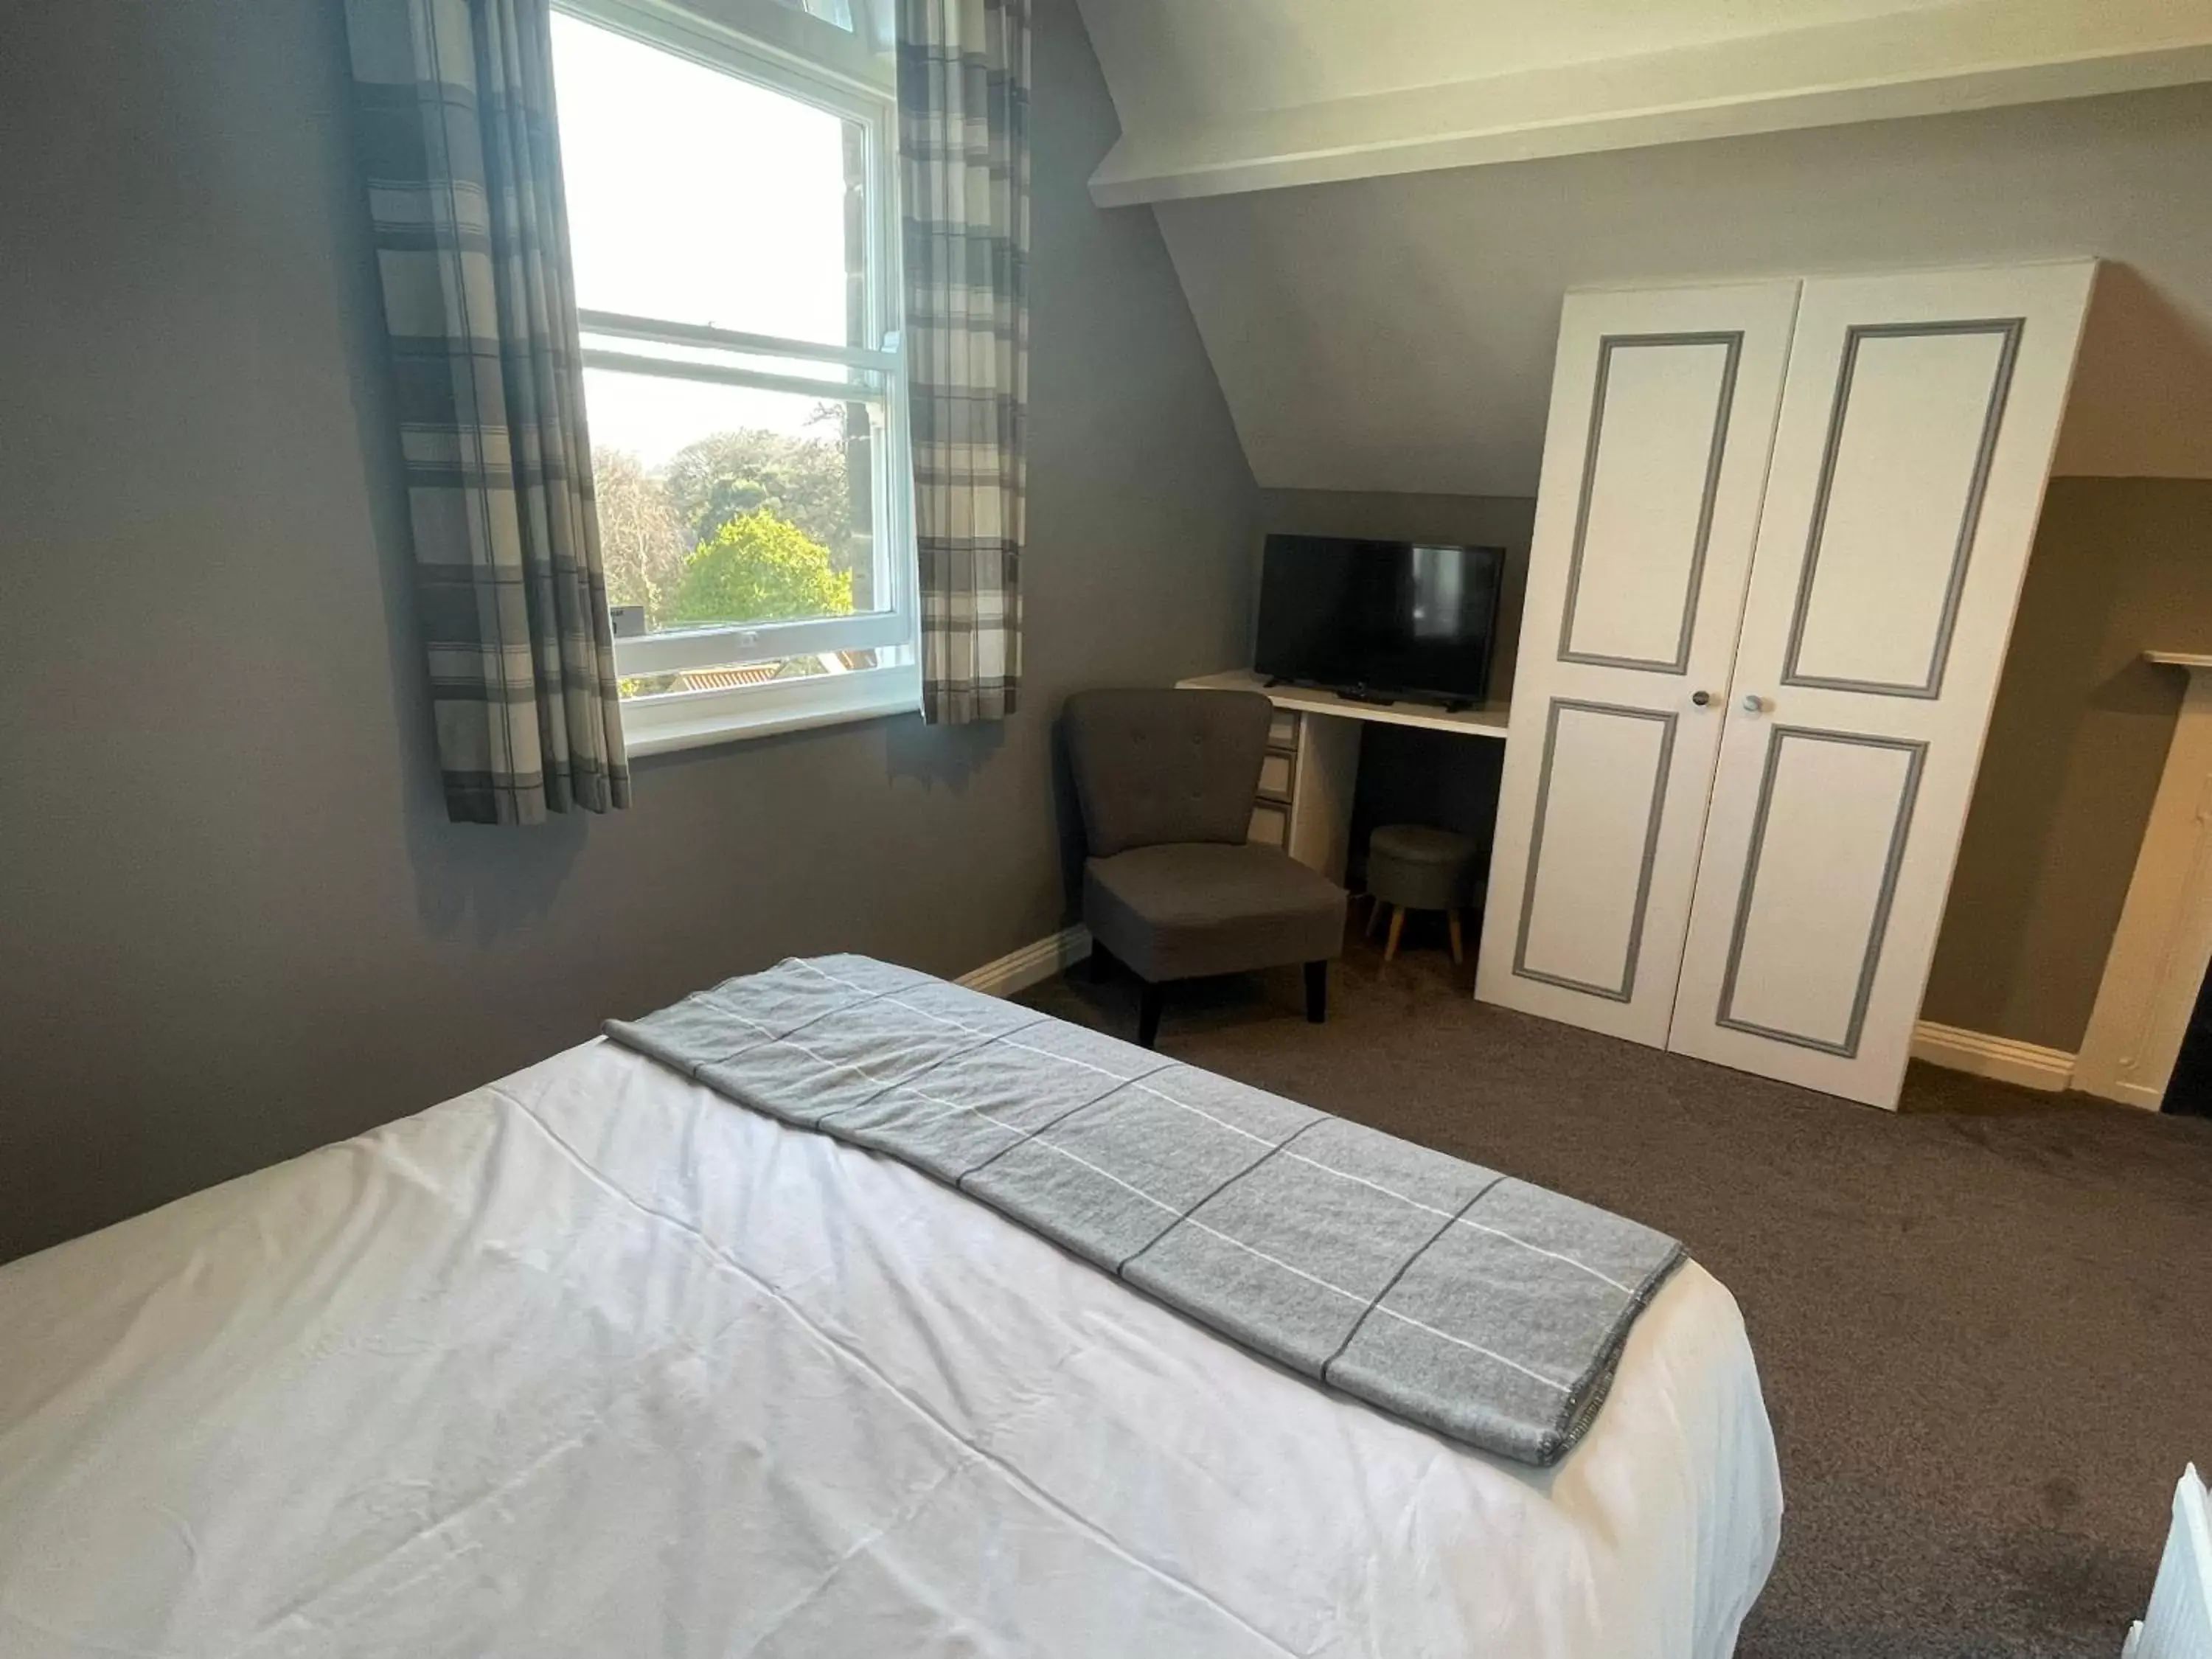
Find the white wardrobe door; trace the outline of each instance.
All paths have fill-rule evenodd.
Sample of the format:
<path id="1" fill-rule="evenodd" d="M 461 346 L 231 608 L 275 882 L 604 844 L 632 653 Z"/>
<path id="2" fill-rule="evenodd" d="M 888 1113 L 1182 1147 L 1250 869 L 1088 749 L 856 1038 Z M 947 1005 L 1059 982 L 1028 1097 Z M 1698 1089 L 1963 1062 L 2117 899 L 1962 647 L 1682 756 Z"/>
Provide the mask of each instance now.
<path id="1" fill-rule="evenodd" d="M 2094 264 L 2081 263 L 1806 283 L 1774 449 L 1668 1046 L 1679 1051 L 1885 1106 L 1895 1106 L 2062 414 Z"/>
<path id="2" fill-rule="evenodd" d="M 1480 998 L 1655 1045 L 1665 1042 L 1705 810 L 1798 288 L 1785 282 L 1700 289 L 1569 295 L 1563 314 L 1477 981 Z"/>

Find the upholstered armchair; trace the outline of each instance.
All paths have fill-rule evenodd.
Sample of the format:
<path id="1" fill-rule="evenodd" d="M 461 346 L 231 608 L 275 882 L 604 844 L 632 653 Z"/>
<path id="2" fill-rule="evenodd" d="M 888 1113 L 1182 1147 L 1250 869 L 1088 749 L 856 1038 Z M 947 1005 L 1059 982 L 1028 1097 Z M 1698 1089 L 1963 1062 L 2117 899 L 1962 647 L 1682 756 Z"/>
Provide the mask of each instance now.
<path id="1" fill-rule="evenodd" d="M 1326 1018 L 1327 965 L 1341 950 L 1346 900 L 1343 889 L 1274 848 L 1246 842 L 1271 715 L 1267 698 L 1244 691 L 1090 690 L 1068 698 L 1062 724 L 1086 837 L 1083 916 L 1093 937 L 1093 974 L 1117 958 L 1144 982 L 1138 1041 L 1148 1048 L 1156 1042 L 1164 984 L 1181 980 L 1297 963 L 1304 966 L 1307 1017 L 1317 1024 Z"/>

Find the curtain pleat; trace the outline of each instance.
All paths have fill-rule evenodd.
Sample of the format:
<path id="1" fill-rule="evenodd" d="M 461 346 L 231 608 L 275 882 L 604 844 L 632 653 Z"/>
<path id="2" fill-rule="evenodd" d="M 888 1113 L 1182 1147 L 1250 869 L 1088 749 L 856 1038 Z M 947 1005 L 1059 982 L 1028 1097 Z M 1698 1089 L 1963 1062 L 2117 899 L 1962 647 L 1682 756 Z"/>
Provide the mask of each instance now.
<path id="1" fill-rule="evenodd" d="M 531 823 L 574 805 L 598 812 L 629 805 L 629 795 L 580 381 L 577 321 L 556 126 L 548 0 L 345 0 L 361 147 L 392 363 L 441 775 L 449 815 L 458 822 Z"/>
<path id="2" fill-rule="evenodd" d="M 920 583 L 924 714 L 933 724 L 1002 719 L 1015 710 L 1021 670 L 1020 562 L 1024 531 L 1028 332 L 1030 0 L 899 0 L 898 99 L 907 337 Z"/>

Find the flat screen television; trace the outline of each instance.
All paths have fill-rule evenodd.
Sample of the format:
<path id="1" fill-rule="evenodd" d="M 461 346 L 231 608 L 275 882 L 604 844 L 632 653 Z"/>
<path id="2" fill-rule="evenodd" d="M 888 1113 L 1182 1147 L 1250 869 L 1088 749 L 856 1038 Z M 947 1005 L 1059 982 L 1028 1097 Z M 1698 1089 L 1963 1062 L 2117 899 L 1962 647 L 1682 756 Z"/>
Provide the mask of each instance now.
<path id="1" fill-rule="evenodd" d="M 1486 695 L 1493 653 L 1499 591 L 1505 556 L 1500 548 L 1270 534 L 1264 554 L 1255 667 L 1264 677 L 1372 698 L 1401 697 L 1480 703 Z"/>

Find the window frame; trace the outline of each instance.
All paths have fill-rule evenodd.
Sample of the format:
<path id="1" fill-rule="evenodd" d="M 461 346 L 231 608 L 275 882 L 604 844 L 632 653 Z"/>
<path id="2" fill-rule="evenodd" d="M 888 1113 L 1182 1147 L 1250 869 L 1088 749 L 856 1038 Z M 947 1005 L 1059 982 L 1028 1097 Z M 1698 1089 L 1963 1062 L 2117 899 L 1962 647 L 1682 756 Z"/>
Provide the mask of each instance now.
<path id="1" fill-rule="evenodd" d="M 627 751 L 641 756 L 816 726 L 920 710 L 918 567 L 914 526 L 896 179 L 896 116 L 893 65 L 875 39 L 880 20 L 872 0 L 854 0 L 852 32 L 774 0 L 696 0 L 697 12 L 650 0 L 554 0 L 556 10 L 837 116 L 860 127 L 866 182 L 862 301 L 873 343 L 842 346 L 580 308 L 580 332 L 595 339 L 708 348 L 751 357 L 790 360 L 799 372 L 671 360 L 596 344 L 580 349 L 581 368 L 790 392 L 868 406 L 876 417 L 871 452 L 872 529 L 880 581 L 879 610 L 851 616 L 708 626 L 617 638 L 614 666 L 622 678 L 865 648 L 878 653 L 877 666 L 724 689 L 663 693 L 620 700 Z M 847 371 L 836 380 L 804 373 L 830 365 Z"/>

